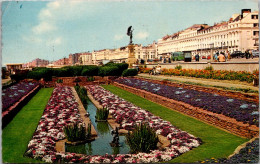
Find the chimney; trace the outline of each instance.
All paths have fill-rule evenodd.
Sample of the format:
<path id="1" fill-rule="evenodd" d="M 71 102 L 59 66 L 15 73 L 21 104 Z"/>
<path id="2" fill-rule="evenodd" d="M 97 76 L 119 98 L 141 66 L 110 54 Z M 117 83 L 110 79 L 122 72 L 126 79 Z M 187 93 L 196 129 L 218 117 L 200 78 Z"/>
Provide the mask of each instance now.
<path id="1" fill-rule="evenodd" d="M 236 19 L 239 15 L 240 14 L 233 14 L 232 16 L 232 20 Z"/>
<path id="2" fill-rule="evenodd" d="M 241 12 L 241 19 L 247 15 L 249 13 L 251 13 L 251 9 L 242 9 Z"/>

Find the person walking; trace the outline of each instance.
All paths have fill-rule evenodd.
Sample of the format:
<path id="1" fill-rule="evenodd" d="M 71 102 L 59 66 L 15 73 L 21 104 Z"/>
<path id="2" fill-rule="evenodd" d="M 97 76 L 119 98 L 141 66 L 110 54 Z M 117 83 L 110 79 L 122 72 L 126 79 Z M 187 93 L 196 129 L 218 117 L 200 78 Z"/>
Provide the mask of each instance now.
<path id="1" fill-rule="evenodd" d="M 245 53 L 246 59 L 249 59 L 250 56 L 248 55 L 250 55 L 248 50 L 246 50 Z"/>
<path id="2" fill-rule="evenodd" d="M 225 62 L 225 57 L 223 52 L 222 51 L 218 57 L 219 62 Z"/>
<path id="3" fill-rule="evenodd" d="M 231 55 L 229 51 L 228 52 L 228 58 L 229 62 L 231 59 Z"/>
<path id="4" fill-rule="evenodd" d="M 195 57 L 195 61 L 199 62 L 199 54 L 196 54 Z"/>

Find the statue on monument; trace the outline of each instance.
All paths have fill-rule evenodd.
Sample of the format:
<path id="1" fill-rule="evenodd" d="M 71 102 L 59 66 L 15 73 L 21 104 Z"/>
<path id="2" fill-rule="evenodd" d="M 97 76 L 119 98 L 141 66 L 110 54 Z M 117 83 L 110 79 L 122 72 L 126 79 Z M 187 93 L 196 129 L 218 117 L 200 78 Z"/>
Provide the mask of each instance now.
<path id="1" fill-rule="evenodd" d="M 130 36 L 130 40 L 129 44 L 132 44 L 133 31 L 132 26 L 129 26 L 127 31 L 127 35 Z"/>

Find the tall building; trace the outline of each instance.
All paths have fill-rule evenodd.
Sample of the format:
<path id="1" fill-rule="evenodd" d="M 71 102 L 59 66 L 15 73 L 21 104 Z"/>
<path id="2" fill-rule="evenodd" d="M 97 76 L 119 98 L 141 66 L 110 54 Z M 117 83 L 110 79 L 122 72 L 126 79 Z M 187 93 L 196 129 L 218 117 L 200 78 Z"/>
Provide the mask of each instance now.
<path id="1" fill-rule="evenodd" d="M 162 38 L 158 40 L 158 57 L 166 56 L 169 57 L 171 52 L 182 51 L 191 51 L 194 56 L 197 52 L 200 56 L 207 56 L 215 52 L 220 51 L 227 52 L 240 51 L 244 52 L 248 49 L 258 49 L 259 45 L 259 30 L 258 15 L 258 11 L 251 12 L 251 9 L 242 9 L 240 14 L 234 14 L 228 21 L 217 23 L 212 26 L 205 24 L 196 24 L 184 30 L 175 33 L 171 35 L 167 35 Z"/>
<path id="2" fill-rule="evenodd" d="M 92 65 L 93 64 L 92 57 L 92 53 L 84 52 L 86 53 L 82 53 L 79 58 L 79 62 L 78 63 L 82 65 Z"/>

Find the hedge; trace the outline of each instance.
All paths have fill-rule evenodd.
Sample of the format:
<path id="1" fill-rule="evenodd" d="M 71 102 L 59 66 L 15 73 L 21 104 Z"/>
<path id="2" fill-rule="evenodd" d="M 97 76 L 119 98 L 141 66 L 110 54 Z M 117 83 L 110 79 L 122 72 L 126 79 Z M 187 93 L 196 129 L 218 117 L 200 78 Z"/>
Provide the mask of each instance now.
<path id="1" fill-rule="evenodd" d="M 82 66 L 68 66 L 60 68 L 49 68 L 39 67 L 35 68 L 27 74 L 26 73 L 25 77 L 33 79 L 39 80 L 43 77 L 45 81 L 50 81 L 52 80 L 52 76 L 61 77 L 66 77 L 85 76 L 121 76 L 123 71 L 127 69 L 128 68 L 128 64 L 124 63 L 109 63 L 103 66 L 88 65 Z"/>
<path id="2" fill-rule="evenodd" d="M 137 69 L 128 69 L 123 71 L 122 76 L 126 77 L 127 76 L 136 76 L 138 73 Z"/>

